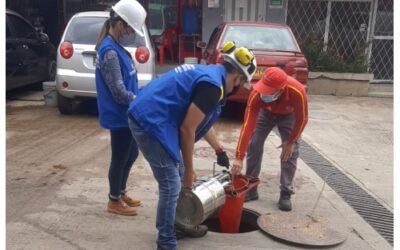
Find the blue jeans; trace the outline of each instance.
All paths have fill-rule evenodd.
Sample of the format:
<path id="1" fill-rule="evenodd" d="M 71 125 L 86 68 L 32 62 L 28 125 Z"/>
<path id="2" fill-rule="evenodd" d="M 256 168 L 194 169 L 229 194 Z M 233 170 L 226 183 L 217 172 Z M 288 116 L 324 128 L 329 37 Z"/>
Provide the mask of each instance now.
<path id="1" fill-rule="evenodd" d="M 129 128 L 121 128 L 123 129 L 110 130 L 111 144 L 111 149 L 112 153 L 108 176 L 110 189 L 109 192 L 109 196 L 114 199 L 118 199 L 122 193 L 124 193 L 126 189 L 127 180 L 132 166 L 138 155 L 138 148 Z"/>
<path id="2" fill-rule="evenodd" d="M 181 181 L 179 171 L 180 168 L 178 163 L 174 161 L 158 140 L 155 139 L 150 136 L 138 125 L 136 121 L 129 119 L 129 125 L 132 133 L 141 151 L 146 159 L 149 163 L 153 173 L 153 175 L 157 181 L 159 186 L 159 197 L 157 209 L 156 226 L 158 230 L 158 235 L 157 244 L 166 249 L 176 249 L 177 242 L 174 228 L 177 203 L 178 198 L 181 187 Z"/>

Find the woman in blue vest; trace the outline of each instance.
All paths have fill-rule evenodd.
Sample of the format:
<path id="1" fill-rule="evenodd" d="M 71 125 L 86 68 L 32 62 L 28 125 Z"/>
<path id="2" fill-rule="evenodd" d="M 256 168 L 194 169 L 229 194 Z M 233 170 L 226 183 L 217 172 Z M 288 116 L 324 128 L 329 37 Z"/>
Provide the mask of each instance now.
<path id="1" fill-rule="evenodd" d="M 159 197 L 157 210 L 156 225 L 159 232 L 157 241 L 158 249 L 176 249 L 177 243 L 175 231 L 182 236 L 195 237 L 203 237 L 207 232 L 207 226 L 199 225 L 195 227 L 189 227 L 182 225 L 175 225 L 175 216 L 178 196 L 181 188 L 180 168 L 184 165 L 183 181 L 183 188 L 192 188 L 196 174 L 193 165 L 194 144 L 203 134 L 208 142 L 212 141 L 215 136 L 211 127 L 216 120 L 216 113 L 220 112 L 220 107 L 227 95 L 231 94 L 243 84 L 250 81 L 256 69 L 254 55 L 246 48 L 236 48 L 233 42 L 229 42 L 224 45 L 224 65 L 181 65 L 153 80 L 143 89 L 134 102 L 131 103 L 128 111 L 130 129 L 142 153 L 149 163 L 159 187 Z"/>
<path id="2" fill-rule="evenodd" d="M 107 205 L 107 211 L 113 213 L 124 215 L 137 215 L 135 207 L 141 204 L 140 200 L 129 197 L 126 193 L 126 185 L 130 170 L 138 155 L 138 148 L 136 143 L 130 132 L 126 113 L 129 105 L 135 98 L 138 92 L 137 72 L 130 54 L 120 45 L 119 41 L 125 37 L 133 33 L 143 36 L 142 27 L 146 17 L 146 12 L 142 6 L 136 1 L 130 0 L 121 0 L 113 6 L 110 12 L 110 16 L 104 24 L 96 45 L 97 56 L 98 62 L 95 73 L 97 94 L 97 103 L 99 114 L 99 120 L 101 127 L 105 128 L 110 130 L 111 143 L 111 149 L 112 153 L 108 176 L 109 182 L 109 201 Z"/>

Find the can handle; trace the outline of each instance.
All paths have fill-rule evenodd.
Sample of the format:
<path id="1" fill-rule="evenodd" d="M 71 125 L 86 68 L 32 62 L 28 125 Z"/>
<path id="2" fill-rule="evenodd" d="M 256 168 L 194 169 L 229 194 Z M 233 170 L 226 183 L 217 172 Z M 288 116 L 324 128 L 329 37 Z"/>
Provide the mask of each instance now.
<path id="1" fill-rule="evenodd" d="M 226 187 L 225 191 L 227 194 L 234 195 L 234 196 L 246 190 L 249 188 L 249 180 L 248 176 L 247 176 L 241 175 L 246 178 L 247 182 L 246 184 L 241 187 L 237 189 L 234 187 L 233 183 L 235 178 L 237 178 L 238 177 L 234 177 L 231 173 L 231 185 L 227 187 Z"/>
<path id="2" fill-rule="evenodd" d="M 260 182 L 260 179 L 258 177 L 246 176 L 247 177 L 249 181 L 248 190 L 250 190 L 257 186 Z"/>

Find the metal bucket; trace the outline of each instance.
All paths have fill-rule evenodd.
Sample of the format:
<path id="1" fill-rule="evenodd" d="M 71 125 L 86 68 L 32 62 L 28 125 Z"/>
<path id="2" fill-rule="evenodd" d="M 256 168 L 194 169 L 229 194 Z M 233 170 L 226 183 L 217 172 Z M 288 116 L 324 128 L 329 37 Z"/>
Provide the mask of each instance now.
<path id="1" fill-rule="evenodd" d="M 229 173 L 222 173 L 210 178 L 203 178 L 195 183 L 193 190 L 186 189 L 182 189 L 179 196 L 176 213 L 176 223 L 189 226 L 195 226 L 200 224 L 218 210 L 225 202 L 225 186 L 229 185 L 230 181 Z"/>

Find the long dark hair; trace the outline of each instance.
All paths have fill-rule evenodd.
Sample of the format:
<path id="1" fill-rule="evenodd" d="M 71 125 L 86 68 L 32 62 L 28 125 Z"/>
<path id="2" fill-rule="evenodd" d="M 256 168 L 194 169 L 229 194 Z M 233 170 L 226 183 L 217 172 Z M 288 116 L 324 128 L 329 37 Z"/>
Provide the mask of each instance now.
<path id="1" fill-rule="evenodd" d="M 105 36 L 108 34 L 110 27 L 115 27 L 118 21 L 122 21 L 125 27 L 128 25 L 125 21 L 114 12 L 114 10 L 111 10 L 110 12 L 110 16 L 104 23 L 98 38 L 97 39 L 95 48 L 96 52 L 97 50 Z"/>

